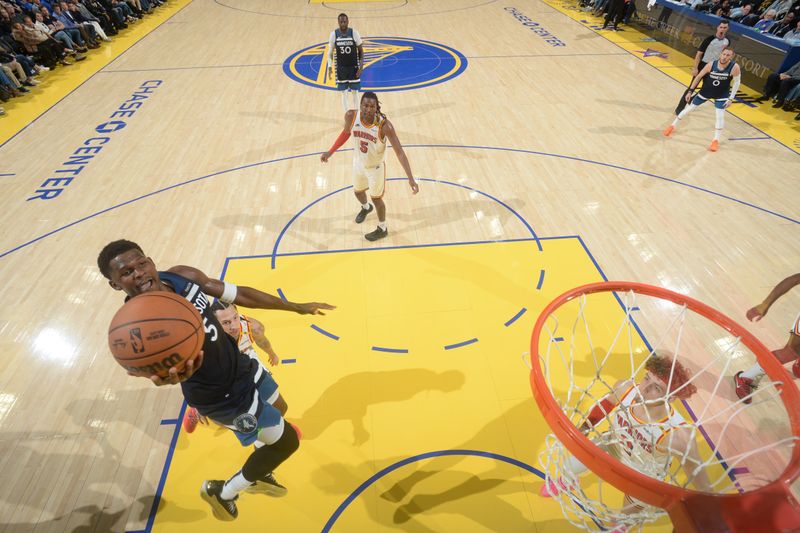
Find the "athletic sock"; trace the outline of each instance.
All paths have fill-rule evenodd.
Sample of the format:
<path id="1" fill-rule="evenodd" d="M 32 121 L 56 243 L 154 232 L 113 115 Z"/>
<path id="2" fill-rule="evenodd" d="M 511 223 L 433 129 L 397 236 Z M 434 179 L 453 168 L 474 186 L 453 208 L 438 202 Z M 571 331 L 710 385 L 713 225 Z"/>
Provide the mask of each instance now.
<path id="1" fill-rule="evenodd" d="M 345 114 L 350 108 L 349 109 L 348 99 L 348 95 L 349 89 L 344 89 L 346 90 L 341 91 L 342 104 Z"/>
<path id="2" fill-rule="evenodd" d="M 378 223 L 378 227 L 384 231 L 388 230 L 387 229 L 387 225 L 385 221 Z"/>
<path id="3" fill-rule="evenodd" d="M 763 369 L 759 364 L 755 364 L 743 372 L 741 373 L 741 377 L 747 378 L 753 380 L 757 379 L 764 375 L 765 373 Z"/>
<path id="4" fill-rule="evenodd" d="M 220 495 L 222 499 L 230 500 L 236 497 L 238 493 L 244 490 L 250 486 L 251 482 L 245 479 L 241 471 L 225 482 Z"/>
<path id="5" fill-rule="evenodd" d="M 370 205 L 369 203 L 365 203 L 361 205 L 362 209 L 367 210 L 369 210 L 371 206 Z"/>

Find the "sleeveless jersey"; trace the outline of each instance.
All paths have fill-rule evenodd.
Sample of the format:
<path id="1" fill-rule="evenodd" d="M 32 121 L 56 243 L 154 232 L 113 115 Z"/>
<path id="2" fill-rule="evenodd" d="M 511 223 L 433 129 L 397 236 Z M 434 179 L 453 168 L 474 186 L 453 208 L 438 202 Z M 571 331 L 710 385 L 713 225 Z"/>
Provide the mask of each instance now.
<path id="1" fill-rule="evenodd" d="M 337 67 L 355 67 L 358 65 L 357 56 L 358 53 L 356 40 L 354 36 L 352 28 L 348 28 L 346 32 L 342 33 L 340 29 L 335 29 L 335 45 L 336 61 Z"/>
<path id="2" fill-rule="evenodd" d="M 650 455 L 655 461 L 662 462 L 669 454 L 664 450 L 656 447 L 664 441 L 670 431 L 686 424 L 685 419 L 670 406 L 668 416 L 660 420 L 647 420 L 636 417 L 631 406 L 637 398 L 641 401 L 635 386 L 631 386 L 623 396 L 611 419 L 614 433 L 618 441 L 617 447 L 622 461 L 639 470 L 641 469 L 639 465 L 641 459 Z M 639 460 L 636 465 L 630 464 L 633 455 Z"/>
<path id="3" fill-rule="evenodd" d="M 727 99 L 730 97 L 732 74 L 732 70 L 735 63 L 732 59 L 725 69 L 720 70 L 718 61 L 714 60 L 712 64 L 711 70 L 703 79 L 703 85 L 699 93 L 703 97 L 707 99 Z"/>
<path id="4" fill-rule="evenodd" d="M 169 272 L 159 272 L 159 278 L 177 293 L 187 299 L 199 312 L 203 319 L 205 334 L 203 346 L 204 357 L 201 367 L 187 380 L 181 383 L 182 392 L 188 404 L 198 409 L 200 414 L 207 415 L 220 410 L 242 408 L 246 411 L 252 402 L 254 389 L 254 378 L 259 366 L 255 361 L 240 352 L 235 341 L 225 333 L 210 307 L 210 300 L 202 291 L 199 285 L 179 275 Z"/>
<path id="5" fill-rule="evenodd" d="M 258 359 L 254 347 L 255 341 L 252 332 L 252 326 L 248 318 L 241 314 L 239 315 L 240 321 L 240 331 L 238 339 L 238 348 L 240 352 L 252 358 Z"/>
<path id="6" fill-rule="evenodd" d="M 378 168 L 383 162 L 385 157 L 386 141 L 385 137 L 381 139 L 383 125 L 386 119 L 382 114 L 376 112 L 375 119 L 375 123 L 368 126 L 362 123 L 359 109 L 356 115 L 352 129 L 352 133 L 355 143 L 354 162 L 363 168 Z"/>

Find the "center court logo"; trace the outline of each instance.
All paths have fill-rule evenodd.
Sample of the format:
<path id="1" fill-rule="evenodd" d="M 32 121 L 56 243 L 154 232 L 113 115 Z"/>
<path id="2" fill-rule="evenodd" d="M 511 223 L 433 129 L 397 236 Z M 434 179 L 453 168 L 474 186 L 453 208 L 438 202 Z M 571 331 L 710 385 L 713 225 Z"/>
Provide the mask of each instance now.
<path id="1" fill-rule="evenodd" d="M 362 90 L 393 91 L 416 89 L 433 85 L 447 81 L 461 74 L 467 67 L 467 59 L 459 52 L 444 45 L 428 41 L 395 37 L 364 37 L 364 71 L 361 76 Z M 329 78 L 327 66 L 328 43 L 320 43 L 296 52 L 286 59 L 283 64 L 284 73 L 293 80 L 310 86 L 331 90 L 336 90 L 335 79 Z"/>

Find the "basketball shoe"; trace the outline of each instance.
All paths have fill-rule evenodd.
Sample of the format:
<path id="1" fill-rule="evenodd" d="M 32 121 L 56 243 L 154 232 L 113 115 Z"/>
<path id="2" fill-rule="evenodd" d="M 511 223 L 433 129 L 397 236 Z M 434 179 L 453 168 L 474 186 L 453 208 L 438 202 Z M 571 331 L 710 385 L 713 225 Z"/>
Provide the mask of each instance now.
<path id="1" fill-rule="evenodd" d="M 378 227 L 373 231 L 366 234 L 365 237 L 368 241 L 376 241 L 380 239 L 385 238 L 388 234 L 388 230 Z"/>
<path id="2" fill-rule="evenodd" d="M 273 473 L 271 472 L 262 478 L 252 483 L 245 491 L 251 493 L 263 494 L 274 497 L 281 497 L 286 495 L 288 491 L 285 486 L 278 483 Z"/>
<path id="3" fill-rule="evenodd" d="M 566 484 L 562 478 L 558 478 L 557 480 L 553 480 L 552 478 L 548 478 L 545 483 L 541 487 L 539 493 L 540 496 L 546 498 L 554 497 L 561 492 L 569 490 Z"/>
<path id="4" fill-rule="evenodd" d="M 214 516 L 220 520 L 227 521 L 234 521 L 238 516 L 238 511 L 236 503 L 238 496 L 230 500 L 226 500 L 221 497 L 221 493 L 224 486 L 225 482 L 221 480 L 207 480 L 202 483 L 200 494 L 202 499 L 211 505 Z"/>
<path id="5" fill-rule="evenodd" d="M 359 224 L 363 222 L 368 214 L 374 210 L 373 204 L 369 204 L 369 209 L 366 209 L 362 208 L 357 215 L 355 219 L 355 222 Z"/>
<path id="6" fill-rule="evenodd" d="M 188 407 L 184 416 L 183 421 L 183 426 L 184 430 L 188 433 L 192 433 L 196 428 L 199 422 L 200 423 L 206 424 L 207 422 L 203 416 L 199 415 L 196 409 L 192 407 Z"/>
<path id="7" fill-rule="evenodd" d="M 752 398 L 744 399 L 753 392 L 756 387 L 753 384 L 753 380 L 742 376 L 742 371 L 735 373 L 734 379 L 733 377 L 737 397 L 744 400 L 745 405 L 751 403 Z"/>
<path id="8" fill-rule="evenodd" d="M 713 139 L 709 147 L 709 150 L 713 152 L 714 152 L 718 151 L 719 145 L 719 141 L 715 139 Z"/>
<path id="9" fill-rule="evenodd" d="M 674 132 L 675 128 L 673 125 L 669 125 L 668 127 L 663 130 L 663 136 L 669 136 Z"/>

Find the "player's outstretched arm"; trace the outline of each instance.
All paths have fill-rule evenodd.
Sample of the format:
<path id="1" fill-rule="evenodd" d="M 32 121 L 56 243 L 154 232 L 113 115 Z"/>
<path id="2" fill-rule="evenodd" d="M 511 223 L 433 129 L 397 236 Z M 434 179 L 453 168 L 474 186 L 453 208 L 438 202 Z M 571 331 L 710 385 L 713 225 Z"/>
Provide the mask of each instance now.
<path id="1" fill-rule="evenodd" d="M 682 468 L 690 481 L 699 491 L 709 492 L 713 491 L 708 475 L 705 469 L 702 465 L 703 462 L 694 439 L 694 434 L 689 428 L 680 428 L 672 430 L 676 432 L 672 441 L 673 450 L 671 452 L 676 453 L 685 458 L 682 462 Z"/>
<path id="2" fill-rule="evenodd" d="M 245 307 L 259 309 L 269 309 L 291 311 L 301 314 L 318 314 L 323 315 L 323 310 L 335 309 L 335 306 L 325 303 L 316 302 L 302 303 L 297 303 L 286 301 L 278 297 L 247 286 L 238 287 L 220 280 L 211 278 L 198 269 L 187 266 L 176 266 L 168 270 L 180 275 L 198 284 L 206 294 Z"/>
<path id="3" fill-rule="evenodd" d="M 415 180 L 411 169 L 410 164 L 401 144 L 394 128 L 388 118 L 382 128 L 396 155 L 407 176 L 409 184 L 414 194 L 419 193 L 419 187 Z"/>
<path id="4" fill-rule="evenodd" d="M 330 149 L 325 153 L 321 155 L 320 160 L 325 164 L 337 149 L 338 150 L 350 137 L 356 114 L 356 110 L 349 110 L 345 113 L 344 124 L 344 128 Z"/>
<path id="5" fill-rule="evenodd" d="M 273 366 L 279 364 L 280 360 L 273 348 L 269 340 L 265 334 L 265 329 L 262 323 L 256 319 L 251 317 L 247 317 L 252 327 L 252 332 L 256 345 L 260 347 L 268 356 L 270 365 Z"/>
<path id="6" fill-rule="evenodd" d="M 776 285 L 770 293 L 762 303 L 750 309 L 746 313 L 746 317 L 751 321 L 758 321 L 766 315 L 772 304 L 794 287 L 800 284 L 800 272 L 786 278 Z"/>

